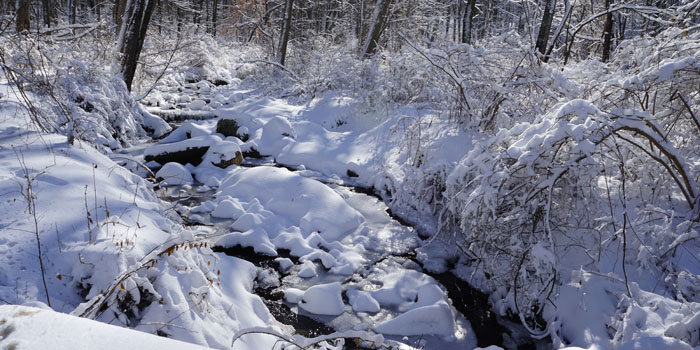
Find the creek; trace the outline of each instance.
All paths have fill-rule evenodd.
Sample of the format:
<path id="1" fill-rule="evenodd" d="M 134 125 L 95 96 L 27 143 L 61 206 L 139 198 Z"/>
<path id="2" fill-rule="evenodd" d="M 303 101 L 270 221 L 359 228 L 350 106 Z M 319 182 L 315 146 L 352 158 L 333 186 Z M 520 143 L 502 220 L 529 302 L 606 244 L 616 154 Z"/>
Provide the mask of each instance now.
<path id="1" fill-rule="evenodd" d="M 339 317 L 322 316 L 308 313 L 293 304 L 285 302 L 283 289 L 290 287 L 304 289 L 319 283 L 339 282 L 344 286 L 356 286 L 365 278 L 373 267 L 380 263 L 412 269 L 431 277 L 445 290 L 455 310 L 468 321 L 476 337 L 476 342 L 479 347 L 494 345 L 507 349 L 545 349 L 550 346 L 544 341 L 537 341 L 530 338 L 524 328 L 514 319 L 508 319 L 499 316 L 490 309 L 488 296 L 451 272 L 434 273 L 423 267 L 413 250 L 380 254 L 368 251 L 365 257 L 368 262 L 363 268 L 349 276 L 331 275 L 317 262 L 319 275 L 313 278 L 300 278 L 289 271 L 281 272 L 276 258 L 289 258 L 295 265 L 299 263 L 299 258 L 291 255 L 289 250 L 277 249 L 278 256 L 273 256 L 256 253 L 253 248 L 237 245 L 232 247 L 214 246 L 215 251 L 251 262 L 259 268 L 260 273 L 254 287 L 254 293 L 261 297 L 271 313 L 279 322 L 293 327 L 298 335 L 313 337 L 344 330 L 343 324 L 360 320 L 351 320 L 355 316 L 345 314 Z M 215 198 L 215 190 L 201 185 L 167 187 L 162 190 L 162 199 L 174 203 L 186 224 L 194 226 L 205 226 L 219 234 L 228 233 L 234 220 L 214 218 L 208 215 L 197 215 L 197 222 L 191 221 L 189 209 Z M 406 222 L 392 213 L 373 189 L 339 184 L 337 180 L 323 177 L 306 170 L 298 170 L 280 165 L 268 160 L 253 159 L 245 162 L 242 166 L 249 167 L 267 166 L 282 167 L 325 184 L 343 196 L 358 210 L 363 206 L 381 206 L 390 221 L 408 231 L 414 231 Z M 389 338 L 419 347 L 423 337 L 394 337 Z M 436 348 L 436 339 L 427 338 L 426 348 Z M 357 348 L 355 342 L 348 339 L 344 348 L 352 349 Z M 343 293 L 344 302 L 348 304 L 348 297 Z M 269 275 L 277 282 L 270 283 Z M 450 346 L 447 342 L 439 347 Z M 423 240 L 418 246 L 427 243 Z"/>

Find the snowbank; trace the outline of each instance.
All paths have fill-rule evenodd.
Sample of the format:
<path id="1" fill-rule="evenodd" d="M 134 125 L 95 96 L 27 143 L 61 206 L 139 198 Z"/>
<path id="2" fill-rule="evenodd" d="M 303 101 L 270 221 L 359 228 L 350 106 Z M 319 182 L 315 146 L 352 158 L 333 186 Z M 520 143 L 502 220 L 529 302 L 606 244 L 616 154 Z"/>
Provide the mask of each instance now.
<path id="1" fill-rule="evenodd" d="M 129 329 L 52 311 L 51 309 L 43 309 L 34 307 L 3 305 L 0 309 L 0 322 L 3 328 L 3 336 L 2 341 L 6 346 L 21 349 L 42 349 L 63 350 L 86 349 L 118 350 L 133 349 L 203 350 L 207 348 Z"/>

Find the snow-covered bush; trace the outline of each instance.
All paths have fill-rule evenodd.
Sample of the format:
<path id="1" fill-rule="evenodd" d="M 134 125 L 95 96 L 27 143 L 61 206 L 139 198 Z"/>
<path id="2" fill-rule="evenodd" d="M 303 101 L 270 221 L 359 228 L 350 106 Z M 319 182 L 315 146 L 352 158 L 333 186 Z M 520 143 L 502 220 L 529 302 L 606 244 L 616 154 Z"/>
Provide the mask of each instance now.
<path id="1" fill-rule="evenodd" d="M 107 53 L 110 49 L 110 36 L 105 33 L 106 28 L 91 28 L 81 35 L 77 35 L 69 41 L 55 39 L 50 35 L 7 35 L 0 37 L 3 48 L 2 59 L 6 76 L 14 81 L 37 126 L 46 131 L 68 134 L 93 143 L 116 148 L 126 144 L 132 139 L 149 133 L 158 136 L 170 129 L 165 122 L 141 109 L 130 96 L 123 81 L 110 73 L 111 56 Z M 53 32 L 61 32 L 60 28 L 54 28 Z M 95 46 L 102 49 L 95 51 Z"/>
<path id="2" fill-rule="evenodd" d="M 556 344 L 567 344 L 578 336 L 566 324 L 574 319 L 557 311 L 557 300 L 561 287 L 571 282 L 571 270 L 615 275 L 626 286 L 621 293 L 610 293 L 619 303 L 639 302 L 641 290 L 663 290 L 660 295 L 682 302 L 695 303 L 700 301 L 690 281 L 698 280 L 698 271 L 677 251 L 685 245 L 697 245 L 698 230 L 698 139 L 700 124 L 697 114 L 700 80 L 699 33 L 688 35 L 679 29 L 672 29 L 655 38 L 666 45 L 639 38 L 622 47 L 626 58 L 607 67 L 585 62 L 576 65 L 569 74 L 592 77 L 588 85 L 581 83 L 580 99 L 560 98 L 557 105 L 532 120 L 518 121 L 475 144 L 447 178 L 439 215 L 441 232 L 461 246 L 461 250 L 488 282 L 496 304 L 519 315 L 532 334 L 552 337 Z M 622 320 L 607 322 L 613 344 L 621 344 L 640 335 L 624 331 L 632 306 L 620 310 Z M 674 327 L 665 334 L 697 345 L 697 336 L 681 336 Z M 622 73 L 611 73 L 619 67 Z"/>

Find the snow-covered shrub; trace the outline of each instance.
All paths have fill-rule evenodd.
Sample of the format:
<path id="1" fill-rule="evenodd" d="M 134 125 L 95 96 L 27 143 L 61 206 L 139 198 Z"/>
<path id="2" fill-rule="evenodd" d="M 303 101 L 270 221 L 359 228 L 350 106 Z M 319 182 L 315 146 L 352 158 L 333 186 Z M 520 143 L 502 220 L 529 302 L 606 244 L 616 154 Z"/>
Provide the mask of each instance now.
<path id="1" fill-rule="evenodd" d="M 503 129 L 475 144 L 447 178 L 440 220 L 441 232 L 456 242 L 489 282 L 490 287 L 500 299 L 496 304 L 519 315 L 532 334 L 552 337 L 556 344 L 567 344 L 578 336 L 566 322 L 573 322 L 573 317 L 557 311 L 557 300 L 561 288 L 571 282 L 571 271 L 590 271 L 614 276 L 626 286 L 621 293 L 611 293 L 617 301 L 639 298 L 638 289 L 659 291 L 659 279 L 663 280 L 663 296 L 683 302 L 696 303 L 700 300 L 691 284 L 698 279 L 697 270 L 677 251 L 685 245 L 697 245 L 698 230 L 698 139 L 700 124 L 697 114 L 700 80 L 700 54 L 697 49 L 699 34 L 689 35 L 678 29 L 672 29 L 655 38 L 667 44 L 640 45 L 641 37 L 622 47 L 628 54 L 609 68 L 613 70 L 620 66 L 621 74 L 610 73 L 608 68 L 585 62 L 575 66 L 569 74 L 588 75 L 593 82 L 582 87 L 579 99 L 563 99 L 546 113 Z M 632 317 L 631 306 L 621 311 L 623 320 L 607 322 L 613 343 L 619 345 L 640 335 L 625 330 L 626 317 Z M 696 336 L 678 338 L 697 346 Z M 678 337 L 674 328 L 665 335 Z M 644 276 L 651 272 L 656 278 Z"/>
<path id="2" fill-rule="evenodd" d="M 74 135 L 81 139 L 97 144 L 116 148 L 126 144 L 135 137 L 146 136 L 148 132 L 158 136 L 170 129 L 166 123 L 142 109 L 130 96 L 123 81 L 110 73 L 111 57 L 105 52 L 110 49 L 109 36 L 104 33 L 108 28 L 92 28 L 92 31 L 77 37 L 69 42 L 53 40 L 51 36 L 12 35 L 0 37 L 3 48 L 3 58 L 6 75 L 15 80 L 16 86 L 26 96 L 25 103 L 32 113 L 38 126 L 47 131 Z M 93 49 L 96 45 L 102 47 L 105 51 Z"/>

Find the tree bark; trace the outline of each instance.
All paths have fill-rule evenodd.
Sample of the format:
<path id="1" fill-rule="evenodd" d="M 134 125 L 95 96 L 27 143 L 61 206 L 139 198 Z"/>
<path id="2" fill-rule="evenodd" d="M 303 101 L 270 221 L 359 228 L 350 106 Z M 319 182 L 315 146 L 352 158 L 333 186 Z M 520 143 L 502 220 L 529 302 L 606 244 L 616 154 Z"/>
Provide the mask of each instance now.
<path id="1" fill-rule="evenodd" d="M 17 20 L 16 21 L 16 30 L 20 33 L 24 31 L 30 31 L 30 7 L 31 5 L 30 0 L 19 0 L 16 15 Z"/>
<path id="2" fill-rule="evenodd" d="M 72 24 L 76 24 L 77 6 L 77 0 L 70 0 L 70 23 Z"/>
<path id="3" fill-rule="evenodd" d="M 114 18 L 116 26 L 116 32 L 118 36 L 120 32 L 123 20 L 123 17 L 125 9 L 127 4 L 127 0 L 116 0 L 115 6 L 114 9 L 115 11 Z"/>
<path id="4" fill-rule="evenodd" d="M 120 62 L 121 74 L 130 92 L 138 61 L 143 45 L 155 2 L 154 0 L 130 0 L 125 11 L 126 12 L 124 27 L 120 33 L 120 39 L 118 46 L 121 57 Z"/>
<path id="5" fill-rule="evenodd" d="M 51 12 L 50 0 L 42 0 L 42 8 L 43 14 L 44 24 L 47 28 L 51 26 L 51 17 L 50 10 Z"/>
<path id="6" fill-rule="evenodd" d="M 367 37 L 364 44 L 363 57 L 366 58 L 374 54 L 376 51 L 380 37 L 386 23 L 391 0 L 378 0 L 373 12 L 372 21 Z"/>
<path id="7" fill-rule="evenodd" d="M 216 37 L 217 22 L 218 8 L 218 0 L 213 0 L 212 11 L 212 30 L 211 32 L 213 37 Z"/>
<path id="8" fill-rule="evenodd" d="M 280 41 L 278 47 L 277 58 L 276 56 L 277 61 L 280 65 L 284 65 L 286 57 L 287 46 L 291 29 L 291 21 L 293 4 L 293 0 L 286 0 L 285 5 L 283 25 L 282 31 L 280 34 Z"/>
<path id="9" fill-rule="evenodd" d="M 473 18 L 474 18 L 476 11 L 476 0 L 468 0 L 467 6 L 465 10 L 465 14 L 463 18 L 464 23 L 462 29 L 463 29 L 462 34 L 462 43 L 472 44 L 471 43 Z"/>
<path id="10" fill-rule="evenodd" d="M 611 44 L 613 28 L 613 15 L 610 11 L 605 17 L 604 29 L 603 38 L 602 57 L 601 58 L 602 62 L 606 62 L 610 59 Z M 605 0 L 606 10 L 609 10 L 611 4 L 611 0 Z"/>
<path id="11" fill-rule="evenodd" d="M 554 12 L 555 6 L 555 0 L 546 0 L 542 21 L 540 26 L 536 43 L 536 50 L 540 52 L 541 55 L 545 55 L 549 39 L 550 32 L 553 19 Z"/>

